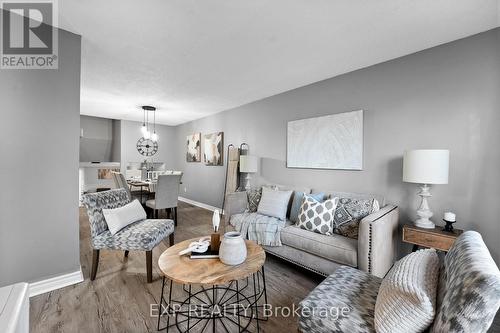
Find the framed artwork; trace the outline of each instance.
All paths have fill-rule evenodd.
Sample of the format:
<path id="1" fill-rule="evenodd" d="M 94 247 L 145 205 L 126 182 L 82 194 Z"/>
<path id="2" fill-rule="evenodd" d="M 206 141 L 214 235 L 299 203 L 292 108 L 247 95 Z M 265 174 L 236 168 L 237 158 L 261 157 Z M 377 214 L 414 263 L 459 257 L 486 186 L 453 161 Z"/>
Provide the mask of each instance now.
<path id="1" fill-rule="evenodd" d="M 187 138 L 187 144 L 186 161 L 189 162 L 201 162 L 201 133 L 193 133 L 195 134 L 188 135 Z"/>
<path id="2" fill-rule="evenodd" d="M 223 151 L 224 147 L 223 140 L 223 132 L 218 132 L 216 133 L 208 134 L 204 136 L 204 159 L 205 165 L 212 166 L 223 166 Z"/>
<path id="3" fill-rule="evenodd" d="M 362 170 L 363 166 L 363 110 L 341 113 L 325 116 L 293 121 L 288 122 L 287 131 L 287 168 L 293 168 L 337 169 L 348 170 Z"/>

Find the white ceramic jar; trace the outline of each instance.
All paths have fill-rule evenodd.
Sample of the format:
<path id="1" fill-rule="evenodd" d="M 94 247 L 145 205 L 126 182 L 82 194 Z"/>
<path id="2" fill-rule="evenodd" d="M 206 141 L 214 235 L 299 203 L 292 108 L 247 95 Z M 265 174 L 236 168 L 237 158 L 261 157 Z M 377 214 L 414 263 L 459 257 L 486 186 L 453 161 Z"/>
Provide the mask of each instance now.
<path id="1" fill-rule="evenodd" d="M 219 253 L 219 257 L 222 262 L 227 265 L 238 265 L 244 262 L 247 256 L 247 250 L 245 242 L 242 236 L 239 232 L 228 232 L 224 234 L 222 241 L 220 245 Z"/>

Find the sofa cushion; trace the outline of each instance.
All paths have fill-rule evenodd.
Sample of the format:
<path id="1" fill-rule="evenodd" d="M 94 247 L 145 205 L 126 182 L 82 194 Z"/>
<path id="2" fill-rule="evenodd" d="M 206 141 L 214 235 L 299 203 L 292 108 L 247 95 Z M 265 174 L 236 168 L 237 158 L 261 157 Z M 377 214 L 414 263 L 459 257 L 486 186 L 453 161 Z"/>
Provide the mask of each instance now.
<path id="1" fill-rule="evenodd" d="M 327 259 L 343 264 L 355 267 L 357 267 L 357 240 L 334 234 L 330 236 L 316 233 L 305 230 L 293 225 L 289 225 L 281 230 L 281 242 L 284 244 Z M 290 224 L 291 222 L 286 223 Z"/>
<path id="2" fill-rule="evenodd" d="M 380 208 L 384 207 L 386 205 L 385 202 L 385 197 L 381 195 L 376 194 L 356 193 L 346 192 L 342 192 L 331 190 L 313 189 L 311 193 L 317 193 L 322 192 L 326 194 L 327 196 L 332 197 L 346 198 L 365 199 L 376 199 L 378 203 Z"/>
<path id="3" fill-rule="evenodd" d="M 310 194 L 311 192 L 311 188 L 308 188 L 299 186 L 295 186 L 278 184 L 264 184 L 266 185 L 262 185 L 262 187 L 266 187 L 277 190 L 286 191 L 290 190 L 294 192 L 301 192 L 306 194 Z M 291 198 L 288 205 L 287 214 L 287 218 L 289 218 L 290 217 L 291 209 L 293 198 Z"/>
<path id="4" fill-rule="evenodd" d="M 297 222 L 304 196 L 305 195 L 307 195 L 313 198 L 318 201 L 323 201 L 325 198 L 325 194 L 323 193 L 309 194 L 299 191 L 294 191 L 293 194 L 292 205 L 290 211 L 289 219 L 293 222 Z"/>
<path id="5" fill-rule="evenodd" d="M 333 225 L 332 223 L 337 203 L 337 199 L 328 199 L 328 200 L 319 202 L 314 198 L 306 194 L 303 199 L 297 223 L 296 225 L 301 228 L 310 231 L 326 235 L 333 235 Z"/>
<path id="6" fill-rule="evenodd" d="M 262 191 L 262 196 L 259 203 L 257 211 L 260 214 L 275 217 L 281 220 L 286 220 L 286 216 L 289 202 L 293 191 L 286 191 L 274 190 L 263 186 Z"/>
<path id="7" fill-rule="evenodd" d="M 439 259 L 434 249 L 427 249 L 412 253 L 397 261 L 382 281 L 376 303 L 375 310 L 375 328 L 378 333 L 416 333 L 425 331 L 433 321 L 436 310 L 436 291 L 438 283 L 439 267 Z"/>
<path id="8" fill-rule="evenodd" d="M 439 292 L 443 296 L 438 298 L 439 305 L 437 314 L 430 332 L 487 332 L 500 306 L 500 272 L 490 254 L 479 233 L 472 231 L 466 231 L 457 238 L 444 259 L 444 271 L 440 271 L 440 289 L 442 285 L 446 289 Z"/>
<path id="9" fill-rule="evenodd" d="M 337 207 L 335 211 L 333 222 L 333 232 L 346 237 L 357 239 L 358 237 L 359 222 L 365 217 L 371 214 L 379 206 L 374 205 L 375 199 L 340 198 L 338 201 Z"/>
<path id="10" fill-rule="evenodd" d="M 257 211 L 259 203 L 261 199 L 262 193 L 262 188 L 253 188 L 247 191 L 246 190 L 247 198 L 247 212 L 248 212 L 252 213 Z"/>
<path id="11" fill-rule="evenodd" d="M 146 213 L 143 207 L 139 201 L 136 199 L 131 202 L 121 207 L 110 209 L 101 209 L 111 235 L 115 235 L 119 231 L 125 227 L 133 223 L 138 221 L 145 220 L 147 217 Z"/>
<path id="12" fill-rule="evenodd" d="M 93 249 L 137 250 L 147 251 L 151 250 L 167 236 L 174 232 L 174 224 L 173 220 L 165 219 L 147 219 L 129 225 L 118 232 L 117 234 L 113 235 L 107 230 L 96 236 L 91 239 Z"/>
<path id="13" fill-rule="evenodd" d="M 378 291 L 382 280 L 379 278 L 362 271 L 346 266 L 342 266 L 315 288 L 300 304 L 301 309 L 300 311 L 299 328 L 301 332 L 315 333 L 332 332 L 341 332 L 358 333 L 375 332 L 373 320 L 375 305 Z"/>

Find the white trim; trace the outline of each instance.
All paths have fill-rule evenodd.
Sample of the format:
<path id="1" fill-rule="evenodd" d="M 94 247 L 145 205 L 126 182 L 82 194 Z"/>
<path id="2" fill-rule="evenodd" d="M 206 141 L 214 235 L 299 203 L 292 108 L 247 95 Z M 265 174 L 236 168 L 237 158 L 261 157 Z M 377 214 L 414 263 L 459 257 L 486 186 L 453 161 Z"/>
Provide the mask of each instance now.
<path id="1" fill-rule="evenodd" d="M 84 281 L 83 274 L 80 266 L 79 270 L 74 272 L 69 273 L 42 280 L 35 282 L 29 284 L 29 297 L 35 296 L 68 286 L 79 283 Z"/>
<path id="2" fill-rule="evenodd" d="M 212 211 L 218 210 L 221 211 L 221 209 L 222 208 L 213 206 L 199 202 L 186 198 L 179 196 L 178 199 L 180 201 L 202 208 Z"/>

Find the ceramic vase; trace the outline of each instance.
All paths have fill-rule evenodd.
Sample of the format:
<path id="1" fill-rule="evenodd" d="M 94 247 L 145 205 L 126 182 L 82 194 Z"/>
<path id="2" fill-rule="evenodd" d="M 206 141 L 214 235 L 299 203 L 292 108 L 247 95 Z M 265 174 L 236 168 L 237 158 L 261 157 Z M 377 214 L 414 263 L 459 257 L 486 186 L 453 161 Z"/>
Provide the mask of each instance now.
<path id="1" fill-rule="evenodd" d="M 244 262 L 247 256 L 247 250 L 245 242 L 242 236 L 239 232 L 228 232 L 224 234 L 219 250 L 219 257 L 222 262 L 227 265 L 238 265 Z"/>

